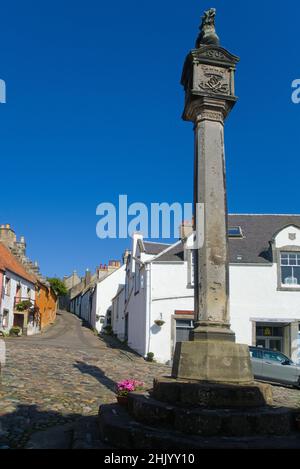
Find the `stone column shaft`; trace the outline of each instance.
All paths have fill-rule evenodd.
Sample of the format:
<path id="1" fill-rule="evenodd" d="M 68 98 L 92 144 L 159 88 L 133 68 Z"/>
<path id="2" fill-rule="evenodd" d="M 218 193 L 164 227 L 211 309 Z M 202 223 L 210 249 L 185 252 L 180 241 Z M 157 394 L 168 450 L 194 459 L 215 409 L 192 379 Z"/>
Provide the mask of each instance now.
<path id="1" fill-rule="evenodd" d="M 195 316 L 196 320 L 194 338 L 196 340 L 206 337 L 234 340 L 234 334 L 230 331 L 229 300 L 229 278 L 228 255 L 227 226 L 227 208 L 224 145 L 224 120 L 228 111 L 225 101 L 218 100 L 211 98 L 203 98 L 194 106 L 195 138 L 195 169 L 194 192 L 195 213 L 196 233 L 204 232 L 204 243 L 202 248 L 196 251 L 195 264 Z M 204 229 L 198 225 L 196 204 L 201 204 L 204 208 Z"/>

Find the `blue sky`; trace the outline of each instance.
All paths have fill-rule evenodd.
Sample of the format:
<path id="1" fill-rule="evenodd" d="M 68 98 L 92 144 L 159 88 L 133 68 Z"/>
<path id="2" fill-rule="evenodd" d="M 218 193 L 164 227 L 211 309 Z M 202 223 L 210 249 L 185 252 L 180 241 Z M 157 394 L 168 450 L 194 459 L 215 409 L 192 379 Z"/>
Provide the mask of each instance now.
<path id="1" fill-rule="evenodd" d="M 192 202 L 193 156 L 193 138 L 192 125 L 181 120 L 183 105 L 183 91 L 180 85 L 181 71 L 186 54 L 194 45 L 202 12 L 209 7 L 217 7 L 217 29 L 222 45 L 241 57 L 236 76 L 237 95 L 241 98 L 226 123 L 226 149 L 229 212 L 242 213 L 300 213 L 300 200 L 298 192 L 300 166 L 299 145 L 300 106 L 291 102 L 291 82 L 300 76 L 300 60 L 298 51 L 300 3 L 296 1 L 285 1 L 285 7 L 271 0 L 244 2 L 239 0 L 189 1 L 169 0 L 146 2 L 135 0 L 104 2 L 97 0 L 32 1 L 12 0 L 1 4 L 0 50 L 0 77 L 7 83 L 7 104 L 0 105 L 1 223 L 11 223 L 19 235 L 24 234 L 27 240 L 29 256 L 38 260 L 45 274 L 62 276 L 76 269 L 82 274 L 87 266 L 91 269 L 111 258 L 119 258 L 130 240 L 99 240 L 96 236 L 96 206 L 102 202 L 116 202 L 119 194 L 128 194 L 128 202 Z"/>

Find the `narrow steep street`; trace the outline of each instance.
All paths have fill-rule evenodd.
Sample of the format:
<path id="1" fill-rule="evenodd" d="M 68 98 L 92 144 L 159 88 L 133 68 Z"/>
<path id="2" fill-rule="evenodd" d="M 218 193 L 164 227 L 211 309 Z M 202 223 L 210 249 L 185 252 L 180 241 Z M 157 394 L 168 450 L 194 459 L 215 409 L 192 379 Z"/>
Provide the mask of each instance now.
<path id="1" fill-rule="evenodd" d="M 101 443 L 97 441 L 97 431 L 96 418 L 100 404 L 114 402 L 115 398 L 114 390 L 116 382 L 128 378 L 134 378 L 143 381 L 150 388 L 155 376 L 170 373 L 167 367 L 153 363 L 149 363 L 110 337 L 104 339 L 97 336 L 89 329 L 83 326 L 81 321 L 72 314 L 60 311 L 56 323 L 44 334 L 33 337 L 6 339 L 6 366 L 3 370 L 0 391 L 0 448 L 69 447 L 101 447 Z"/>

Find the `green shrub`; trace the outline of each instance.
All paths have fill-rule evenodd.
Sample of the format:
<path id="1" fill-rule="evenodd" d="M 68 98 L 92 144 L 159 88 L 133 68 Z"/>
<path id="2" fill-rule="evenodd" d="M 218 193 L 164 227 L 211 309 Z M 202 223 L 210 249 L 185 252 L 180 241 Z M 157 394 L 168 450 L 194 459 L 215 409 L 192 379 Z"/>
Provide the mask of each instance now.
<path id="1" fill-rule="evenodd" d="M 48 277 L 47 280 L 49 282 L 52 289 L 58 297 L 62 297 L 67 295 L 68 291 L 63 281 L 57 277 L 51 278 Z"/>
<path id="2" fill-rule="evenodd" d="M 15 326 L 10 329 L 9 334 L 11 336 L 20 336 L 22 331 L 21 327 Z"/>
<path id="3" fill-rule="evenodd" d="M 20 312 L 30 309 L 32 306 L 32 302 L 29 300 L 25 300 L 16 304 L 15 309 Z"/>
<path id="4" fill-rule="evenodd" d="M 156 361 L 154 359 L 154 353 L 150 352 L 147 353 L 146 361 L 152 362 Z"/>
<path id="5" fill-rule="evenodd" d="M 111 325 L 108 325 L 104 327 L 104 331 L 107 335 L 111 335 L 113 334 L 113 330 Z"/>

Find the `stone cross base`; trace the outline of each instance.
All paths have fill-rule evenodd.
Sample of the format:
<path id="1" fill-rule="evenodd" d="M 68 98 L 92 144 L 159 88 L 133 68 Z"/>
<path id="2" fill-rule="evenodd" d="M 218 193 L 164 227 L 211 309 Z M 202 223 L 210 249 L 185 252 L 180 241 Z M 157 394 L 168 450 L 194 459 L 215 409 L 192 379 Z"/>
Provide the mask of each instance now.
<path id="1" fill-rule="evenodd" d="M 249 384 L 254 382 L 248 346 L 226 341 L 201 340 L 199 341 L 194 341 L 178 343 L 175 350 L 172 373 L 173 378 L 216 383 L 241 384 Z"/>
<path id="2" fill-rule="evenodd" d="M 187 381 L 168 378 L 155 379 L 153 389 L 148 392 L 129 393 L 126 407 L 113 404 L 100 406 L 98 423 L 101 437 L 110 448 L 127 449 L 160 449 L 165 450 L 179 448 L 183 451 L 191 449 L 224 448 L 294 448 L 299 447 L 300 437 L 295 434 L 296 417 L 290 409 L 272 406 L 272 390 L 269 385 L 254 383 L 247 385 L 230 385 Z"/>
<path id="3" fill-rule="evenodd" d="M 255 383 L 240 385 L 235 385 L 181 380 L 163 377 L 155 379 L 151 396 L 158 401 L 173 405 L 177 405 L 181 408 L 186 406 L 187 408 L 192 407 L 211 409 L 220 409 L 255 408 L 269 406 L 273 405 L 273 395 L 271 385 L 260 383 Z"/>

